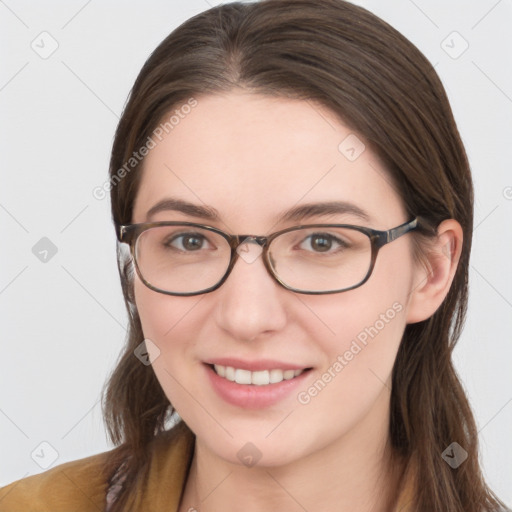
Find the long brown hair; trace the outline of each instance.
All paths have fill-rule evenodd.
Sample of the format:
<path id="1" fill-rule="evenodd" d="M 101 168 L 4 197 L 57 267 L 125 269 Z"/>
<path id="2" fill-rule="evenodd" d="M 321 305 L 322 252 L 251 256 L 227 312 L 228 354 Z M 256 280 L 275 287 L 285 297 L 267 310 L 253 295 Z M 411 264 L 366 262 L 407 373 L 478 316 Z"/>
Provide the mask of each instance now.
<path id="1" fill-rule="evenodd" d="M 411 217 L 420 215 L 434 228 L 444 219 L 455 219 L 462 225 L 464 240 L 461 258 L 450 291 L 438 311 L 427 320 L 406 327 L 393 371 L 389 436 L 394 451 L 417 468 L 417 479 L 422 484 L 415 489 L 413 509 L 419 512 L 479 512 L 496 510 L 501 504 L 485 484 L 479 467 L 477 432 L 469 404 L 452 363 L 452 352 L 464 323 L 468 292 L 468 270 L 473 224 L 473 189 L 468 161 L 445 91 L 433 67 L 417 48 L 393 28 L 368 11 L 342 0 L 266 0 L 256 3 L 234 3 L 218 6 L 195 16 L 173 31 L 155 50 L 140 71 L 115 134 L 110 165 L 112 214 L 115 224 L 130 224 L 141 173 L 141 162 L 129 162 L 133 152 L 144 146 L 168 113 L 193 98 L 242 88 L 250 92 L 314 101 L 328 108 L 363 138 L 382 159 Z M 112 511 L 128 510 L 131 489 L 147 477 L 151 443 L 166 431 L 166 419 L 173 409 L 150 367 L 142 364 L 132 353 L 144 338 L 133 296 L 131 262 L 118 252 L 120 276 L 130 320 L 126 346 L 104 390 L 104 415 L 110 437 L 117 448 L 112 450 L 107 471 L 109 475 L 124 461 L 126 484 Z M 455 441 L 469 454 L 467 460 L 454 470 L 442 459 L 442 452 Z"/>

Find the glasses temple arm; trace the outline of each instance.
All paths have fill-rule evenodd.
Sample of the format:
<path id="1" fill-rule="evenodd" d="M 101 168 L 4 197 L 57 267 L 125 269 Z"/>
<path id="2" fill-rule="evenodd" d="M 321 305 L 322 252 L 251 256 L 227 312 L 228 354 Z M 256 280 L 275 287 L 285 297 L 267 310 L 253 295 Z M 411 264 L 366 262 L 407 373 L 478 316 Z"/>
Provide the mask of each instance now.
<path id="1" fill-rule="evenodd" d="M 397 227 L 386 232 L 387 237 L 386 242 L 387 243 L 391 242 L 402 236 L 410 231 L 415 230 L 419 223 L 419 218 L 417 217 L 412 220 Z"/>

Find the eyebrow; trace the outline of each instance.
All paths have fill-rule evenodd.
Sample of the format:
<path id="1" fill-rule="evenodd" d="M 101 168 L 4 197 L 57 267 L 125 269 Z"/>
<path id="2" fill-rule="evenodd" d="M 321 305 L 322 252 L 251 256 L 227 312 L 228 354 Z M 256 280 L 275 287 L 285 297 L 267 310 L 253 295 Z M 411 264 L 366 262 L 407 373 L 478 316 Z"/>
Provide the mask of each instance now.
<path id="1" fill-rule="evenodd" d="M 160 201 L 147 211 L 147 217 L 148 221 L 153 216 L 162 211 L 175 211 L 183 213 L 183 214 L 208 220 L 219 220 L 220 218 L 218 211 L 211 207 L 194 204 L 183 200 L 172 198 L 167 198 Z"/>
<path id="2" fill-rule="evenodd" d="M 301 221 L 309 217 L 348 214 L 356 217 L 364 221 L 370 221 L 370 215 L 358 206 L 352 203 L 344 201 L 327 201 L 329 202 L 309 203 L 296 206 L 282 213 L 278 217 L 278 223 L 294 221 Z M 212 221 L 216 221 L 220 220 L 220 216 L 218 212 L 215 208 L 203 205 L 194 204 L 180 199 L 172 198 L 167 198 L 160 201 L 148 210 L 147 215 L 148 221 L 153 216 L 162 211 L 173 211 L 180 212 L 186 215 Z"/>
<path id="3" fill-rule="evenodd" d="M 334 215 L 346 214 L 354 216 L 364 221 L 370 221 L 370 215 L 358 206 L 352 203 L 344 201 L 328 201 L 330 202 L 310 203 L 297 206 L 285 212 L 278 218 L 278 222 L 300 221 L 308 217 Z"/>

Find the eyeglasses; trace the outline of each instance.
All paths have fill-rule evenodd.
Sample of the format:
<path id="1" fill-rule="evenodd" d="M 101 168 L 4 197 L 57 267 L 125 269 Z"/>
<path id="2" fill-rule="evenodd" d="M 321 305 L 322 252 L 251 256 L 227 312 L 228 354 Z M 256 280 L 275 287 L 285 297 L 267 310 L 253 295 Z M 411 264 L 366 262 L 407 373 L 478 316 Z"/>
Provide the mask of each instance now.
<path id="1" fill-rule="evenodd" d="M 417 218 L 386 231 L 345 224 L 314 224 L 291 227 L 265 236 L 243 235 L 231 235 L 211 226 L 188 222 L 157 222 L 118 226 L 118 240 L 130 245 L 131 253 L 138 275 L 145 285 L 155 291 L 168 295 L 187 296 L 202 294 L 216 290 L 225 282 L 239 257 L 249 263 L 255 260 L 261 252 L 264 265 L 271 276 L 283 287 L 294 292 L 305 294 L 326 294 L 343 292 L 359 287 L 368 280 L 373 270 L 378 252 L 384 246 L 418 227 L 420 222 Z"/>

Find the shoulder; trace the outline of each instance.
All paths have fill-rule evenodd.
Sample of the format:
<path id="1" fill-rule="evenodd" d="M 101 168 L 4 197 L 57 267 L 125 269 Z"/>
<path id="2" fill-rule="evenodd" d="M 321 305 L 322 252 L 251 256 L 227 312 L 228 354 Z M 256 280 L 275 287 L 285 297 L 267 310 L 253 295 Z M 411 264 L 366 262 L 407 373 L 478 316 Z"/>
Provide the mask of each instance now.
<path id="1" fill-rule="evenodd" d="M 107 486 L 107 477 L 105 473 L 106 462 L 108 451 L 93 456 L 62 464 L 42 473 L 24 478 L 14 482 L 0 489 L 0 512 L 68 512 L 72 510 L 76 512 L 85 512 L 103 510 Z"/>
<path id="2" fill-rule="evenodd" d="M 107 502 L 107 493 L 109 485 L 109 469 L 112 450 L 57 466 L 45 472 L 16 481 L 0 489 L 0 512 L 97 512 L 105 509 Z M 173 506 L 177 507 L 186 478 L 194 449 L 194 436 L 188 428 L 181 423 L 177 426 L 155 437 L 148 447 L 150 458 L 150 469 L 148 479 L 140 480 L 133 492 L 142 502 L 138 510 L 148 510 L 152 508 L 173 510 Z"/>

